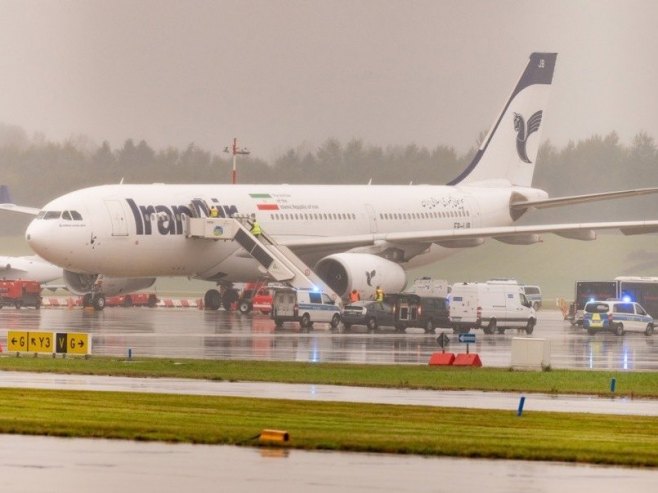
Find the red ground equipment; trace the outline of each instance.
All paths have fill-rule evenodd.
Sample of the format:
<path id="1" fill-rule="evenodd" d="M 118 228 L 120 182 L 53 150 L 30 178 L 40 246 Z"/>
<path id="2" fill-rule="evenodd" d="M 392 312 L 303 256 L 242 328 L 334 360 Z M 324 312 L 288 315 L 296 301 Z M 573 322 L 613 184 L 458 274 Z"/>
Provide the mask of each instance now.
<path id="1" fill-rule="evenodd" d="M 155 307 L 159 301 L 156 295 L 152 293 L 130 293 L 132 294 L 119 295 L 108 297 L 106 299 L 106 306 L 118 306 L 127 307 L 140 306 Z"/>
<path id="2" fill-rule="evenodd" d="M 32 306 L 37 309 L 40 308 L 42 300 L 41 293 L 41 286 L 39 282 L 22 280 L 0 280 L 0 309 L 4 306 L 14 306 L 18 308 L 25 306 Z"/>

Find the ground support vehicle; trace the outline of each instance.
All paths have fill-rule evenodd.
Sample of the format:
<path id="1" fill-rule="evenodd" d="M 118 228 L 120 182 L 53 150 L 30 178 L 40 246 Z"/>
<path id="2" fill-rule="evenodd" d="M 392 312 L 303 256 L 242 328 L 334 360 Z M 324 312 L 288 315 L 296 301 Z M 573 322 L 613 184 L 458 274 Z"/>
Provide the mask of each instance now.
<path id="1" fill-rule="evenodd" d="M 654 331 L 654 320 L 644 309 L 639 303 L 632 302 L 628 302 L 621 300 L 595 300 L 587 303 L 584 309 L 583 326 L 587 330 L 588 334 L 593 335 L 602 331 L 608 331 L 612 332 L 618 336 L 622 336 L 627 331 L 639 331 L 648 336 L 652 335 Z"/>
<path id="2" fill-rule="evenodd" d="M 130 294 L 111 296 L 106 298 L 105 302 L 105 306 L 109 307 L 113 306 L 130 307 L 144 307 L 142 306 L 151 307 L 155 307 L 159 301 L 157 295 L 153 293 L 130 293 Z"/>
<path id="3" fill-rule="evenodd" d="M 279 289 L 275 291 L 272 307 L 271 317 L 275 322 L 276 327 L 281 327 L 285 321 L 298 322 L 302 329 L 309 330 L 315 322 L 325 322 L 330 324 L 333 329 L 337 328 L 341 321 L 341 308 L 325 293 L 320 291 L 288 288 L 289 289 Z"/>
<path id="4" fill-rule="evenodd" d="M 274 294 L 276 289 L 286 288 L 285 284 L 273 282 L 262 282 L 260 283 L 246 283 L 244 288 L 237 303 L 237 309 L 242 313 L 248 313 L 253 310 L 257 310 L 264 314 L 268 314 L 271 312 Z"/>
<path id="5" fill-rule="evenodd" d="M 0 309 L 4 306 L 13 306 L 18 309 L 24 306 L 32 306 L 39 310 L 42 301 L 41 292 L 41 286 L 39 282 L 27 280 L 0 280 Z"/>
<path id="6" fill-rule="evenodd" d="M 495 281 L 482 283 L 459 283 L 452 286 L 451 298 L 449 307 L 450 321 L 453 331 L 460 333 L 468 332 L 472 329 L 481 328 L 485 334 L 502 333 L 509 328 L 524 329 L 527 334 L 532 334 L 536 323 L 536 317 L 535 312 L 519 285 L 510 283 L 500 283 Z"/>

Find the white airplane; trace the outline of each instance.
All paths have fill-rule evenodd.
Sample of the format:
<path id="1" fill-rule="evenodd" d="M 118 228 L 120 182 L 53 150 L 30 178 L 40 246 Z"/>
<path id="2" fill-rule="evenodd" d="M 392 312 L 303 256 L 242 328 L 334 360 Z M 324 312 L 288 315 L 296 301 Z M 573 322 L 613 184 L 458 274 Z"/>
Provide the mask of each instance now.
<path id="1" fill-rule="evenodd" d="M 222 217 L 254 214 L 264 231 L 298 255 L 340 296 L 356 288 L 364 297 L 372 294 L 377 284 L 389 293 L 401 290 L 406 285 L 406 269 L 432 263 L 464 248 L 478 246 L 490 237 L 508 244 L 526 245 L 538 242 L 542 233 L 553 233 L 570 239 L 595 240 L 597 230 L 619 230 L 626 235 L 658 231 L 658 221 L 607 222 L 514 226 L 515 221 L 530 209 L 550 207 L 657 192 L 656 188 L 566 197 L 550 199 L 545 191 L 531 187 L 545 107 L 552 81 L 557 53 L 532 53 L 525 70 L 471 163 L 460 176 L 445 186 L 416 185 L 394 186 L 358 185 L 171 185 L 165 184 L 135 185 L 125 184 L 98 186 L 72 192 L 50 201 L 41 210 L 9 204 L 0 205 L 3 209 L 37 215 L 27 229 L 26 238 L 34 252 L 65 269 L 65 281 L 73 285 L 96 279 L 98 275 L 139 278 L 161 276 L 185 276 L 211 281 L 226 287 L 234 283 L 263 277 L 261 265 L 234 241 L 217 241 L 186 237 L 186 217 L 205 217 L 214 204 Z M 220 302 L 218 290 L 212 289 L 205 294 L 206 307 L 217 308 Z"/>
<path id="2" fill-rule="evenodd" d="M 76 276 L 73 283 L 69 281 L 64 284 L 57 284 L 51 282 L 65 278 L 70 275 L 61 267 L 48 262 L 37 256 L 0 256 L 0 280 L 16 280 L 20 279 L 36 281 L 42 284 L 44 289 L 55 290 L 61 288 L 66 289 L 77 295 L 84 297 L 84 305 L 93 306 L 97 309 L 103 309 L 105 297 L 133 292 L 140 289 L 146 289 L 154 284 L 156 278 L 121 278 L 102 276 L 92 276 L 88 278 Z"/>
<path id="3" fill-rule="evenodd" d="M 36 281 L 40 283 L 47 283 L 63 277 L 63 269 L 36 256 L 0 256 L 0 279 L 5 280 L 17 280 L 19 279 Z"/>

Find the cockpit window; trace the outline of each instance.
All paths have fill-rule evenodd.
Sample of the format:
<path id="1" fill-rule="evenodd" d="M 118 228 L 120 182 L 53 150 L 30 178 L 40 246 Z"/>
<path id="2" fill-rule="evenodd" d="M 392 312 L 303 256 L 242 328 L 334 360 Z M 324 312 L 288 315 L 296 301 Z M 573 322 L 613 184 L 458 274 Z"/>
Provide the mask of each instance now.
<path id="1" fill-rule="evenodd" d="M 46 212 L 42 210 L 43 211 L 41 211 L 37 214 L 36 219 L 43 219 L 46 213 Z"/>
<path id="2" fill-rule="evenodd" d="M 46 211 L 45 215 L 44 215 L 43 219 L 47 220 L 54 219 L 59 219 L 61 215 L 61 211 Z"/>
<path id="3" fill-rule="evenodd" d="M 76 211 L 64 211 L 62 214 L 62 219 L 67 220 L 82 220 L 82 216 Z"/>

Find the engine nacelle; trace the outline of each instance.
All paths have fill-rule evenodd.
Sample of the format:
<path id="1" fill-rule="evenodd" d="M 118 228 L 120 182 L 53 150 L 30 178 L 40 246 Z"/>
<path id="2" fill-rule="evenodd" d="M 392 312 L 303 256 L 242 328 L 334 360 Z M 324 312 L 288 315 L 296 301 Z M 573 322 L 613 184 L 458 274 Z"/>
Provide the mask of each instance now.
<path id="1" fill-rule="evenodd" d="M 82 274 L 64 270 L 64 280 L 66 285 L 70 292 L 77 295 L 83 295 L 93 292 L 100 292 L 108 296 L 129 293 L 151 287 L 155 282 L 157 278 L 126 278 L 108 277 L 95 274 Z"/>
<path id="2" fill-rule="evenodd" d="M 375 255 L 362 253 L 341 253 L 328 256 L 320 260 L 315 267 L 316 274 L 341 297 L 345 297 L 355 288 L 364 300 L 373 297 L 376 287 L 380 286 L 386 293 L 393 293 L 401 291 L 406 286 L 406 273 L 400 265 Z"/>

